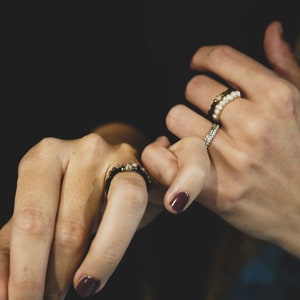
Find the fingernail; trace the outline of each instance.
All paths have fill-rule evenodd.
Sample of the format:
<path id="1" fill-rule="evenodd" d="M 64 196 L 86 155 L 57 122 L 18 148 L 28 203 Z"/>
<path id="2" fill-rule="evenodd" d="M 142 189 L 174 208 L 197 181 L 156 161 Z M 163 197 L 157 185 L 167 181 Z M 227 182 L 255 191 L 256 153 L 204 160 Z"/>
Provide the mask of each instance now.
<path id="1" fill-rule="evenodd" d="M 182 212 L 189 199 L 189 194 L 186 192 L 182 192 L 176 195 L 176 196 L 170 204 L 170 205 L 173 209 L 175 211 L 178 213 Z"/>
<path id="2" fill-rule="evenodd" d="M 79 295 L 83 297 L 89 297 L 93 295 L 100 285 L 100 280 L 98 280 L 90 276 L 87 276 L 82 278 L 76 287 L 76 290 Z"/>

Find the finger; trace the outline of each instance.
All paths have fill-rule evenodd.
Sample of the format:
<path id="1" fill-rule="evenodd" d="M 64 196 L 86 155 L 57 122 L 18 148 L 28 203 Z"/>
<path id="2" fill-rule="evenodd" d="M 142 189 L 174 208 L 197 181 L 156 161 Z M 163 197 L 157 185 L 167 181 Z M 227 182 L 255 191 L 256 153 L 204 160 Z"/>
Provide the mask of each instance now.
<path id="1" fill-rule="evenodd" d="M 179 138 L 190 136 L 201 136 L 203 139 L 210 128 L 211 124 L 212 123 L 205 118 L 191 109 L 184 105 L 179 104 L 172 107 L 169 111 L 166 117 L 166 123 L 168 130 L 174 134 Z M 193 123 L 193 127 L 189 126 Z"/>
<path id="2" fill-rule="evenodd" d="M 191 67 L 197 70 L 211 72 L 222 78 L 232 86 L 242 91 L 242 95 L 246 98 L 257 102 L 261 101 L 263 95 L 268 87 L 267 83 L 272 80 L 273 84 L 281 80 L 276 73 L 248 56 L 229 46 L 225 45 L 219 46 L 206 46 L 199 49 L 192 58 Z M 252 89 L 254 85 L 256 89 Z"/>
<path id="3" fill-rule="evenodd" d="M 72 281 L 72 279 L 85 253 L 94 222 L 99 212 L 100 200 L 102 193 L 101 184 L 103 181 L 101 166 L 105 167 L 104 164 L 99 163 L 99 159 L 105 150 L 102 144 L 102 139 L 97 135 L 89 135 L 75 142 L 70 150 L 72 156 L 69 160 L 68 167 L 65 173 L 61 193 L 59 210 L 56 223 L 55 234 L 48 266 L 47 281 L 45 292 L 46 299 L 63 299 Z"/>
<path id="4" fill-rule="evenodd" d="M 173 213 L 179 213 L 185 210 L 200 193 L 204 185 L 209 174 L 210 164 L 208 154 L 202 139 L 198 137 L 192 136 L 180 140 L 169 148 L 169 141 L 164 137 L 158 139 L 144 149 L 142 156 L 143 162 L 151 174 L 160 182 L 162 182 L 169 187 L 164 198 L 164 204 L 166 209 Z M 187 157 L 186 153 L 190 153 Z"/>
<path id="5" fill-rule="evenodd" d="M 11 220 L 1 228 L 0 233 L 0 299 L 7 300 L 8 298 L 8 289 L 9 267 L 9 252 L 10 244 L 11 224 Z"/>
<path id="6" fill-rule="evenodd" d="M 146 208 L 148 196 L 146 184 L 141 175 L 135 172 L 122 172 L 114 176 L 109 188 L 107 205 L 100 225 L 86 257 L 74 276 L 74 284 L 78 293 L 82 296 L 86 297 L 90 296 L 104 287 L 107 281 L 112 274 L 122 258 L 132 238 L 138 227 Z"/>
<path id="7" fill-rule="evenodd" d="M 56 155 L 56 150 L 59 146 L 55 139 L 45 139 L 29 152 L 22 160 L 19 166 L 19 170 L 15 201 L 15 207 L 12 220 L 11 241 L 11 247 L 9 289 L 9 298 L 14 299 L 42 299 L 44 295 L 45 274 L 46 274 L 49 253 L 54 232 L 55 221 L 60 192 L 60 184 L 63 171 L 63 167 L 59 159 Z"/>
<path id="8" fill-rule="evenodd" d="M 203 111 L 206 115 L 215 97 L 219 94 L 225 91 L 227 88 L 225 85 L 215 80 L 208 76 L 204 75 L 197 75 L 192 78 L 188 83 L 186 87 L 185 94 L 186 99 L 194 105 Z"/>
<path id="9" fill-rule="evenodd" d="M 169 150 L 171 144 L 167 137 L 161 136 L 153 142 L 147 145 L 143 150 L 141 158 L 143 163 L 147 169 L 151 174 L 155 180 L 156 180 L 160 183 L 165 186 L 169 186 L 174 179 L 176 175 L 178 168 L 177 159 L 173 152 Z"/>
<path id="10" fill-rule="evenodd" d="M 281 23 L 277 21 L 273 21 L 267 28 L 265 33 L 264 42 L 264 47 L 266 55 L 274 70 L 280 75 L 286 79 L 292 82 L 300 89 L 300 67 L 295 56 L 292 51 L 289 44 L 282 37 L 283 33 Z"/>
<path id="11" fill-rule="evenodd" d="M 209 111 L 216 97 L 227 90 L 229 88 L 224 85 L 209 77 L 204 75 L 199 75 L 192 78 L 188 83 L 186 89 L 186 96 L 187 100 L 202 111 L 207 118 L 211 118 L 211 115 L 209 115 Z M 240 97 L 236 97 L 232 100 L 222 107 L 222 112 L 220 115 L 220 120 L 225 127 L 230 123 L 232 127 L 232 122 L 239 123 L 243 121 L 245 117 L 241 112 L 249 110 L 249 105 L 254 104 Z M 232 116 L 236 116 L 233 119 Z"/>
<path id="12" fill-rule="evenodd" d="M 168 113 L 166 119 L 167 129 L 179 138 L 184 138 L 189 136 L 193 136 L 200 137 L 203 141 L 212 126 L 212 123 L 202 116 L 184 105 L 177 105 L 173 107 Z M 214 144 L 218 141 L 221 146 L 221 141 L 224 141 L 225 135 L 223 130 L 219 130 L 217 134 L 214 139 Z M 157 167 L 158 163 L 155 164 Z"/>

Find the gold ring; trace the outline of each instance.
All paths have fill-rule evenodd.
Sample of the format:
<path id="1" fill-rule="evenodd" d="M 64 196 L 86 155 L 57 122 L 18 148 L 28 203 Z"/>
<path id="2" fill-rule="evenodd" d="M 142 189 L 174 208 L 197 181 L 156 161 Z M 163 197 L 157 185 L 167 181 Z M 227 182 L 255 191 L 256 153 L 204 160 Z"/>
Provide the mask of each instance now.
<path id="1" fill-rule="evenodd" d="M 235 90 L 231 88 L 230 88 L 215 97 L 208 112 L 209 119 L 213 122 L 220 124 L 220 115 L 225 105 L 237 98 L 241 97 L 241 93 L 239 90 Z"/>

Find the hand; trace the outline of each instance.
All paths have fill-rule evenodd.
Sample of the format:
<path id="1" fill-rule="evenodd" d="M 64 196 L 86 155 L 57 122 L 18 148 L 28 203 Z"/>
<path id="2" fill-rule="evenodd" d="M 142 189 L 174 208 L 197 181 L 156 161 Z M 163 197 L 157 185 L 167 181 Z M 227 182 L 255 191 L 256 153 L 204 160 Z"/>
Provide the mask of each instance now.
<path id="1" fill-rule="evenodd" d="M 134 172 L 121 172 L 112 179 L 106 200 L 104 192 L 104 183 L 110 169 L 117 165 L 128 162 L 139 163 L 139 153 L 144 142 L 140 133 L 128 126 L 121 124 L 115 124 L 100 127 L 97 132 L 89 134 L 79 139 L 69 141 L 52 138 L 46 138 L 28 151 L 19 164 L 19 169 L 14 211 L 12 218 L 0 231 L 0 299 L 64 299 L 72 280 L 79 293 L 85 297 L 102 289 L 121 259 L 140 223 L 145 211 L 148 199 L 148 194 L 145 182 L 141 175 Z M 90 248 L 86 249 L 92 232 L 97 232 Z M 154 215 L 153 210 L 147 215 L 150 220 Z"/>
<path id="2" fill-rule="evenodd" d="M 198 151 L 189 152 L 179 151 L 164 137 L 147 146 L 142 154 L 143 163 L 154 177 L 170 187 L 164 199 L 165 206 L 169 211 L 174 212 L 170 205 L 178 191 L 184 191 L 191 195 L 185 209 L 194 199 L 213 211 L 236 228 L 254 237 L 275 243 L 300 258 L 300 240 L 299 236 L 300 220 L 300 97 L 300 68 L 288 45 L 281 37 L 281 27 L 279 22 L 273 22 L 267 27 L 264 40 L 265 52 L 274 70 L 271 70 L 229 46 L 210 46 L 200 48 L 194 56 L 191 63 L 192 68 L 201 71 L 214 73 L 231 85 L 242 92 L 242 96 L 227 104 L 220 116 L 222 125 L 208 149 L 211 166 L 210 172 L 204 184 L 202 176 L 198 181 L 195 167 L 187 177 L 181 172 L 185 167 L 185 163 L 191 165 L 199 165 L 199 157 L 203 155 L 203 144 Z M 203 140 L 213 124 L 208 119 L 183 105 L 177 105 L 169 111 L 166 121 L 169 130 L 184 142 L 189 136 L 198 137 Z M 206 115 L 215 96 L 226 90 L 225 85 L 203 73 L 192 78 L 186 87 L 186 98 Z"/>

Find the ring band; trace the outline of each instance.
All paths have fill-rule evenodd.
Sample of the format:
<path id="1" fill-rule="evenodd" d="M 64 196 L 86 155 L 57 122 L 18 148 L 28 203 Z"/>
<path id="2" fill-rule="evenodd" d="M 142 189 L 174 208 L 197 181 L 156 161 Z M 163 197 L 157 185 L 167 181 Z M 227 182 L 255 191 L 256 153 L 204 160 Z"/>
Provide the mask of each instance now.
<path id="1" fill-rule="evenodd" d="M 207 148 L 208 148 L 215 136 L 220 126 L 221 125 L 217 123 L 213 123 L 213 124 L 210 130 L 206 136 L 204 140 L 205 146 Z"/>
<path id="2" fill-rule="evenodd" d="M 211 121 L 220 124 L 220 115 L 225 105 L 237 98 L 241 97 L 241 93 L 239 90 L 235 90 L 231 88 L 230 88 L 215 97 L 208 112 L 208 115 Z"/>
<path id="3" fill-rule="evenodd" d="M 232 88 L 228 88 L 228 89 L 221 93 L 217 95 L 214 99 L 208 112 L 208 114 L 210 117 L 211 121 L 214 121 L 212 117 L 215 107 L 226 95 L 230 94 L 233 90 Z"/>
<path id="4" fill-rule="evenodd" d="M 114 167 L 110 169 L 107 179 L 106 178 L 104 189 L 105 189 L 105 193 L 108 194 L 109 189 L 111 182 L 115 175 L 116 175 L 121 172 L 136 172 L 142 176 L 145 181 L 147 188 L 148 191 L 151 183 L 151 179 L 148 173 L 145 168 L 136 163 L 125 163 Z"/>

